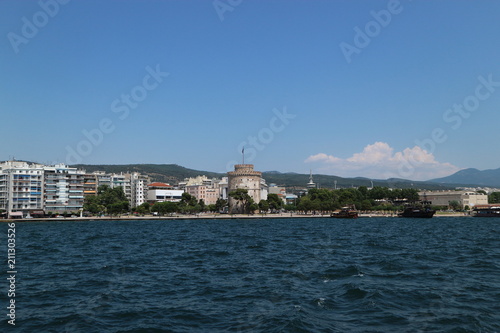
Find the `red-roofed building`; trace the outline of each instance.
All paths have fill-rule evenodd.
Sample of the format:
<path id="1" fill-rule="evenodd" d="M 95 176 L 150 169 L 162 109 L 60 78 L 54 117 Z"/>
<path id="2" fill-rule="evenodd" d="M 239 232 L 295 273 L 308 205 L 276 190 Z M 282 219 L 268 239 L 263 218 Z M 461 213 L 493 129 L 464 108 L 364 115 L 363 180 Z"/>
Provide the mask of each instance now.
<path id="1" fill-rule="evenodd" d="M 154 182 L 152 183 L 147 185 L 149 189 L 159 189 L 172 188 L 172 186 L 166 183 L 158 182 Z"/>

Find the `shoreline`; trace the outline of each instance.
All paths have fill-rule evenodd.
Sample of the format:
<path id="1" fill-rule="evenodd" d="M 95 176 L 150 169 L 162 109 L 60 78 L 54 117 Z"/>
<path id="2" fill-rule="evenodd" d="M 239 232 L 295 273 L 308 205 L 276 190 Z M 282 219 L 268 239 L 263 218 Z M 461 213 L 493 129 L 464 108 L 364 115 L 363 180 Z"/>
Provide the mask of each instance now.
<path id="1" fill-rule="evenodd" d="M 70 222 L 83 221 L 125 221 L 138 220 L 142 221 L 155 220 L 205 220 L 203 219 L 214 220 L 241 219 L 271 219 L 294 218 L 330 218 L 330 214 L 297 214 L 283 213 L 281 214 L 255 214 L 251 215 L 245 214 L 209 214 L 187 215 L 161 216 L 137 216 L 97 217 L 72 217 L 50 218 L 11 219 L 0 219 L 0 222 L 35 222 L 66 221 Z M 398 218 L 397 214 L 392 214 L 360 213 L 358 218 Z M 473 217 L 470 215 L 464 215 L 464 213 L 444 213 L 440 214 L 436 213 L 433 217 Z"/>

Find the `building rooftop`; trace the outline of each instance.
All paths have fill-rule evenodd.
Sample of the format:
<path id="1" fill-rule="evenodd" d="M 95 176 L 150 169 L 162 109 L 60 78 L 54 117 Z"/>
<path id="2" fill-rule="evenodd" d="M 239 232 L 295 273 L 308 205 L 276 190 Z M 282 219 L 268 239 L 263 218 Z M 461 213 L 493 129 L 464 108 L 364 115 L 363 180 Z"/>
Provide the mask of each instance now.
<path id="1" fill-rule="evenodd" d="M 168 184 L 159 182 L 155 182 L 147 185 L 149 186 L 147 187 L 156 187 L 171 188 L 172 186 Z"/>

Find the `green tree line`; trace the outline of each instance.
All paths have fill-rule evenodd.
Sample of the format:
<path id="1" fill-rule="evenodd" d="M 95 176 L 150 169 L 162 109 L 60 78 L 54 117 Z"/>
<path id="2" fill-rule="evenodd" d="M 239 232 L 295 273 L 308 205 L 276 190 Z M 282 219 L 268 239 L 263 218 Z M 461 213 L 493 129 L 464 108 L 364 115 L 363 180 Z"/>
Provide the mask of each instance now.
<path id="1" fill-rule="evenodd" d="M 218 199 L 215 204 L 206 205 L 202 199 L 198 200 L 193 196 L 188 193 L 184 192 L 181 197 L 181 200 L 178 202 L 171 202 L 167 201 L 154 203 L 150 208 L 150 211 L 159 215 L 170 215 L 174 213 L 189 214 L 196 214 L 202 212 L 208 212 L 206 211 L 215 212 L 222 211 L 227 205 L 227 200 Z M 147 209 L 148 209 L 149 204 L 143 204 L 137 211 L 141 214 L 148 213 Z"/>
<path id="2" fill-rule="evenodd" d="M 84 211 L 94 215 L 106 214 L 113 215 L 117 215 L 125 213 L 129 211 L 129 202 L 126 197 L 122 187 L 111 188 L 107 185 L 102 185 L 98 187 L 97 195 L 93 196 L 87 196 L 84 201 L 83 209 Z"/>
<path id="3" fill-rule="evenodd" d="M 275 213 L 280 212 L 284 209 L 288 211 L 301 211 L 305 212 L 316 211 L 332 211 L 348 205 L 355 205 L 358 210 L 396 210 L 402 208 L 397 205 L 403 202 L 415 202 L 419 200 L 418 192 L 414 189 L 391 189 L 384 187 L 376 187 L 369 189 L 364 186 L 360 187 L 334 190 L 326 189 L 310 189 L 307 195 L 300 197 L 292 204 L 285 205 L 282 199 L 276 194 L 269 194 L 267 199 L 256 203 L 248 193 L 247 189 L 238 189 L 230 192 L 229 196 L 236 201 L 236 206 L 231 213 L 253 213 L 257 211 L 264 213 L 270 212 Z M 160 215 L 170 215 L 175 213 L 188 214 L 194 214 L 202 212 L 226 212 L 228 207 L 228 201 L 219 198 L 215 204 L 205 205 L 204 200 L 198 200 L 193 196 L 187 193 L 183 193 L 180 202 L 158 202 L 153 204 L 145 203 L 132 210 L 142 215 L 152 213 Z M 125 213 L 130 211 L 129 203 L 121 187 L 114 188 L 104 185 L 99 187 L 97 195 L 86 197 L 83 208 L 85 212 L 93 214 L 103 214 L 116 215 Z M 490 199 L 498 200 L 492 193 Z M 500 203 L 500 192 L 498 197 Z"/>
<path id="4" fill-rule="evenodd" d="M 269 211 L 272 213 L 280 212 L 284 205 L 283 200 L 276 194 L 269 194 L 266 200 L 261 200 L 257 204 L 253 199 L 248 193 L 248 190 L 244 189 L 237 189 L 230 192 L 229 196 L 235 200 L 236 204 L 231 209 L 231 213 L 253 213 L 258 210 L 262 213 L 266 213 Z"/>
<path id="5" fill-rule="evenodd" d="M 399 205 L 403 202 L 417 202 L 419 199 L 418 191 L 415 189 L 390 189 L 386 187 L 374 187 L 370 189 L 364 186 L 356 188 L 351 188 L 334 190 L 326 189 L 312 189 L 308 191 L 307 195 L 298 198 L 296 204 L 285 208 L 289 210 L 297 210 L 305 212 L 314 211 L 332 211 L 348 205 L 353 205 L 360 210 L 393 210 L 402 209 Z"/>

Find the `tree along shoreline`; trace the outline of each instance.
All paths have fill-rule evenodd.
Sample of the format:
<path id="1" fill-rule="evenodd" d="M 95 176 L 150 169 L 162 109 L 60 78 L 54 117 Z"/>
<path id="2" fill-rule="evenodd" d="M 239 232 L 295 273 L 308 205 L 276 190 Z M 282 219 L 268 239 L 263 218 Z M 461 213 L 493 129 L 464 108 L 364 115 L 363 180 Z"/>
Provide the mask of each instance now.
<path id="1" fill-rule="evenodd" d="M 155 216 L 154 215 L 142 216 L 133 215 L 119 216 L 85 217 L 64 217 L 42 218 L 20 219 L 0 219 L 0 222 L 19 222 L 23 223 L 34 222 L 57 222 L 110 221 L 156 221 L 161 220 L 165 221 L 180 220 L 238 220 L 261 219 L 300 219 L 304 218 L 327 219 L 331 219 L 329 214 L 300 214 L 296 213 L 258 214 L 223 214 L 201 213 L 203 214 L 189 215 Z M 379 218 L 398 218 L 397 214 L 374 212 L 368 213 L 360 213 L 358 217 L 362 219 Z M 468 213 L 460 212 L 437 212 L 433 217 L 472 217 Z"/>
<path id="2" fill-rule="evenodd" d="M 266 200 L 261 200 L 257 203 L 249 196 L 246 189 L 238 189 L 230 192 L 229 196 L 236 202 L 236 206 L 230 207 L 227 200 L 220 199 L 214 204 L 206 205 L 203 200 L 198 200 L 193 196 L 187 193 L 183 193 L 180 202 L 157 202 L 153 204 L 144 203 L 137 207 L 130 208 L 122 187 L 110 188 L 106 186 L 99 186 L 97 195 L 86 197 L 84 202 L 83 211 L 58 213 L 47 212 L 46 217 L 59 218 L 78 217 L 82 212 L 85 217 L 100 216 L 122 216 L 127 213 L 136 216 L 143 216 L 151 214 L 161 217 L 165 216 L 207 214 L 229 213 L 240 214 L 256 214 L 277 213 L 301 215 L 311 213 L 315 215 L 328 215 L 332 212 L 346 206 L 354 205 L 361 214 L 375 215 L 377 211 L 390 216 L 405 209 L 405 205 L 419 203 L 418 191 L 414 189 L 392 189 L 381 187 L 368 188 L 364 187 L 333 190 L 329 189 L 310 189 L 307 194 L 298 197 L 291 203 L 286 204 L 277 194 L 269 194 Z M 460 207 L 451 204 L 447 207 L 435 206 L 431 207 L 437 211 L 452 209 L 461 211 Z"/>

